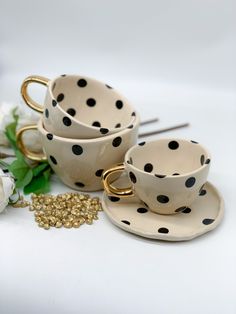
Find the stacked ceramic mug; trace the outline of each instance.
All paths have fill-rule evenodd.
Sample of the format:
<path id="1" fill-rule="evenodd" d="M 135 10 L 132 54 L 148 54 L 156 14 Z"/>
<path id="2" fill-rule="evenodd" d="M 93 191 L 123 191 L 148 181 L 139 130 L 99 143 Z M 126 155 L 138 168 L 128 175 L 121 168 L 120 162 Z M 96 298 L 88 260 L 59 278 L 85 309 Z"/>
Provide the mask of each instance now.
<path id="1" fill-rule="evenodd" d="M 125 154 L 137 141 L 138 130 L 140 121 L 138 115 L 127 99 L 110 86 L 94 79 L 82 76 L 74 75 L 63 75 L 52 80 L 37 76 L 30 76 L 24 80 L 21 90 L 23 98 L 26 104 L 34 110 L 42 113 L 42 116 L 37 125 L 33 125 L 22 128 L 18 134 L 18 139 L 20 148 L 29 159 L 40 161 L 47 159 L 54 171 L 64 183 L 74 189 L 85 191 L 94 191 L 102 189 L 101 177 L 103 172 L 114 165 L 123 162 Z M 25 147 L 22 136 L 24 132 L 33 129 L 38 129 L 42 141 L 43 153 L 39 155 L 34 152 L 30 151 Z M 28 85 L 32 83 L 38 83 L 46 86 L 47 90 L 44 105 L 40 105 L 31 98 L 28 93 Z"/>

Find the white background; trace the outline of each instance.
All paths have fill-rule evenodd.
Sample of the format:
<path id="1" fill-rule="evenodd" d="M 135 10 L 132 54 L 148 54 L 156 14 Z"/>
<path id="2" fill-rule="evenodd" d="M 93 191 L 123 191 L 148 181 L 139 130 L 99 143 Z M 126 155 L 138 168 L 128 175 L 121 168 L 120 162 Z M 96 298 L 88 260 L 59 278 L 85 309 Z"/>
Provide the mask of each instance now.
<path id="1" fill-rule="evenodd" d="M 235 162 L 236 146 L 236 91 L 236 36 L 235 1 L 226 0 L 134 1 L 48 1 L 0 1 L 0 101 L 21 102 L 19 90 L 22 79 L 31 74 L 38 74 L 52 78 L 62 73 L 83 74 L 97 78 L 117 88 L 133 102 L 143 119 L 157 116 L 161 119 L 158 124 L 147 127 L 146 130 L 168 126 L 181 122 L 190 122 L 192 127 L 161 135 L 191 138 L 206 145 L 213 156 L 209 180 L 221 191 L 226 203 L 225 221 L 214 231 L 190 242 L 170 243 L 148 240 L 128 234 L 112 225 L 103 212 L 94 226 L 84 226 L 78 230 L 40 230 L 34 222 L 32 214 L 25 209 L 9 209 L 0 216 L 0 313 L 80 313 L 85 314 L 104 313 L 138 313 L 207 313 L 236 313 L 236 252 L 235 248 L 236 234 L 235 186 L 236 168 Z M 55 180 L 52 193 L 67 191 L 66 187 Z M 35 88 L 35 94 L 42 99 L 44 90 Z"/>

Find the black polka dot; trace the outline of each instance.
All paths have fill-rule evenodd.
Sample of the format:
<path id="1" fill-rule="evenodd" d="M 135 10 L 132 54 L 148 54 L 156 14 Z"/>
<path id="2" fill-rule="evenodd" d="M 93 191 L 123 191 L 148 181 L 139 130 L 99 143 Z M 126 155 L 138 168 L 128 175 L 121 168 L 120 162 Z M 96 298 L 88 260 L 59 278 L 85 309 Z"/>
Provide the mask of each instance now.
<path id="1" fill-rule="evenodd" d="M 164 227 L 162 227 L 158 229 L 159 234 L 160 233 L 167 234 L 169 233 L 169 230 L 166 228 Z"/>
<path id="2" fill-rule="evenodd" d="M 57 102 L 59 102 L 63 101 L 64 97 L 64 95 L 65 94 L 61 93 L 57 96 Z"/>
<path id="3" fill-rule="evenodd" d="M 188 188 L 190 188 L 195 184 L 196 180 L 194 177 L 191 177 L 187 179 L 185 183 L 185 186 Z"/>
<path id="4" fill-rule="evenodd" d="M 112 145 L 115 147 L 121 146 L 120 145 L 122 141 L 122 138 L 121 137 L 117 137 L 112 141 Z"/>
<path id="5" fill-rule="evenodd" d="M 53 99 L 52 101 L 52 105 L 54 108 L 57 104 L 57 101 Z"/>
<path id="6" fill-rule="evenodd" d="M 112 87 L 110 85 L 106 84 L 105 85 L 108 89 L 112 89 Z"/>
<path id="7" fill-rule="evenodd" d="M 45 110 L 45 117 L 48 118 L 49 116 L 49 112 L 47 108 Z"/>
<path id="8" fill-rule="evenodd" d="M 73 145 L 72 148 L 72 152 L 76 155 L 81 155 L 83 152 L 83 148 L 79 145 Z"/>
<path id="9" fill-rule="evenodd" d="M 164 203 L 162 204 L 167 203 L 169 202 L 169 197 L 165 195 L 158 195 L 157 197 L 157 201 L 160 203 Z"/>
<path id="10" fill-rule="evenodd" d="M 129 176 L 131 181 L 135 184 L 137 181 L 136 177 L 133 172 L 129 172 Z"/>
<path id="11" fill-rule="evenodd" d="M 121 199 L 119 197 L 113 196 L 108 196 L 108 199 L 112 202 L 117 202 Z"/>
<path id="12" fill-rule="evenodd" d="M 96 105 L 96 100 L 92 98 L 89 98 L 89 100 L 88 98 L 86 102 L 89 107 L 92 107 Z"/>
<path id="13" fill-rule="evenodd" d="M 120 128 L 121 126 L 120 122 L 119 124 L 118 122 L 115 127 L 116 128 Z"/>
<path id="14" fill-rule="evenodd" d="M 179 145 L 180 144 L 176 141 L 172 141 L 168 143 L 168 147 L 172 150 L 174 150 L 178 149 Z"/>
<path id="15" fill-rule="evenodd" d="M 103 173 L 104 169 L 101 169 L 97 170 L 95 174 L 97 177 L 101 177 L 102 173 Z"/>
<path id="16" fill-rule="evenodd" d="M 64 117 L 63 120 L 63 124 L 66 126 L 70 126 L 72 123 L 70 118 L 66 117 Z"/>
<path id="17" fill-rule="evenodd" d="M 200 160 L 201 165 L 203 165 L 205 161 L 205 156 L 203 155 L 201 155 Z"/>
<path id="18" fill-rule="evenodd" d="M 51 160 L 53 164 L 57 165 L 57 160 L 54 158 L 56 157 L 50 156 L 50 160 Z"/>
<path id="19" fill-rule="evenodd" d="M 65 77 L 66 75 L 67 74 L 62 74 L 61 77 Z"/>
<path id="20" fill-rule="evenodd" d="M 191 140 L 192 143 L 197 144 L 198 144 L 198 142 Z"/>
<path id="21" fill-rule="evenodd" d="M 129 160 L 127 160 L 127 163 L 132 165 L 133 163 L 132 157 L 131 156 Z"/>
<path id="22" fill-rule="evenodd" d="M 199 196 L 204 196 L 207 192 L 204 188 L 205 184 L 203 184 L 199 191 Z"/>
<path id="23" fill-rule="evenodd" d="M 122 220 L 121 222 L 125 224 L 130 225 L 130 222 L 126 220 Z"/>
<path id="24" fill-rule="evenodd" d="M 117 110 L 118 109 L 122 109 L 123 105 L 123 102 L 121 100 L 117 100 L 116 103 Z"/>
<path id="25" fill-rule="evenodd" d="M 106 128 L 100 128 L 100 133 L 102 134 L 106 134 L 110 131 Z"/>
<path id="26" fill-rule="evenodd" d="M 144 146 L 146 142 L 145 141 L 143 142 L 138 143 L 139 146 Z"/>
<path id="27" fill-rule="evenodd" d="M 202 196 L 206 195 L 207 191 L 204 189 L 202 189 L 199 193 L 200 196 Z"/>
<path id="28" fill-rule="evenodd" d="M 184 206 L 177 208 L 175 211 L 176 213 L 181 212 L 186 209 L 186 206 Z"/>
<path id="29" fill-rule="evenodd" d="M 75 184 L 76 186 L 81 188 L 85 187 L 85 184 L 81 182 L 75 182 Z"/>
<path id="30" fill-rule="evenodd" d="M 143 207 L 139 208 L 138 207 L 137 212 L 142 214 L 147 212 L 149 211 L 145 208 L 141 208 Z"/>
<path id="31" fill-rule="evenodd" d="M 81 87 L 85 87 L 87 85 L 87 81 L 84 79 L 79 79 L 77 83 L 78 86 Z"/>
<path id="32" fill-rule="evenodd" d="M 214 221 L 214 219 L 206 218 L 201 222 L 205 225 L 208 225 L 213 223 Z"/>
<path id="33" fill-rule="evenodd" d="M 186 214 L 190 213 L 191 211 L 192 210 L 188 207 L 186 207 L 182 212 Z"/>
<path id="34" fill-rule="evenodd" d="M 181 174 L 178 173 L 173 173 L 172 176 L 177 176 Z"/>
<path id="35" fill-rule="evenodd" d="M 152 172 L 153 168 L 153 165 L 151 163 L 147 163 L 146 165 L 145 163 L 144 170 L 146 172 Z"/>
<path id="36" fill-rule="evenodd" d="M 133 127 L 133 125 L 128 126 L 129 129 L 132 129 Z"/>
<path id="37" fill-rule="evenodd" d="M 165 178 L 167 176 L 165 175 L 155 174 L 156 177 L 161 178 Z"/>
<path id="38" fill-rule="evenodd" d="M 92 124 L 92 126 L 98 127 L 102 127 L 101 126 L 100 122 L 96 121 L 95 120 Z"/>
<path id="39" fill-rule="evenodd" d="M 53 138 L 53 134 L 49 133 L 47 135 L 48 140 L 52 140 Z"/>
<path id="40" fill-rule="evenodd" d="M 67 111 L 68 114 L 72 116 L 75 116 L 76 114 L 76 110 L 72 108 L 69 108 Z"/>
<path id="41" fill-rule="evenodd" d="M 210 163 L 210 159 L 208 158 L 205 162 L 205 164 L 209 164 Z"/>
<path id="42" fill-rule="evenodd" d="M 134 112 L 132 112 L 131 116 L 136 116 L 136 113 Z"/>

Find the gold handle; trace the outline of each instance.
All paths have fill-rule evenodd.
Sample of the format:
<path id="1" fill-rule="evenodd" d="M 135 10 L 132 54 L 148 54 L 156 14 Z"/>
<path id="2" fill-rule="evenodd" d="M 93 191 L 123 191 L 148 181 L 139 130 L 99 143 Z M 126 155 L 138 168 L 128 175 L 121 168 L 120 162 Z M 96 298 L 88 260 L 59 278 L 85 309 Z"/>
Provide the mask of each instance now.
<path id="1" fill-rule="evenodd" d="M 26 131 L 33 130 L 37 130 L 37 125 L 27 125 L 29 126 L 25 126 L 18 130 L 17 134 L 16 135 L 16 139 L 17 145 L 22 153 L 23 154 L 29 159 L 35 161 L 46 161 L 47 159 L 47 157 L 42 153 L 38 153 L 32 152 L 28 149 L 26 148 L 22 138 L 24 132 Z"/>
<path id="2" fill-rule="evenodd" d="M 113 174 L 117 172 L 121 172 L 124 171 L 124 164 L 118 164 L 118 165 L 105 171 L 102 176 L 102 177 L 104 188 L 107 193 L 107 194 L 117 196 L 122 198 L 123 197 L 129 197 L 134 196 L 134 193 L 132 187 L 124 188 L 117 188 L 111 185 L 109 181 L 109 177 Z"/>
<path id="3" fill-rule="evenodd" d="M 21 94 L 25 102 L 29 107 L 38 112 L 43 113 L 43 106 L 42 106 L 36 102 L 29 96 L 28 91 L 28 85 L 32 83 L 38 83 L 45 86 L 48 86 L 50 80 L 44 77 L 38 76 L 28 76 L 23 82 L 21 88 Z"/>

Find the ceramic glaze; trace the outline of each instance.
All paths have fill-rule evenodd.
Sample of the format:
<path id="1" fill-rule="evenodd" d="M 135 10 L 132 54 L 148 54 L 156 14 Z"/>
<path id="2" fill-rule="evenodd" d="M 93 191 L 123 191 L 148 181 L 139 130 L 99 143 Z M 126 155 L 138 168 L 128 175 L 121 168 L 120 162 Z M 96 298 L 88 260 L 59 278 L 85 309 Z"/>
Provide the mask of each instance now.
<path id="1" fill-rule="evenodd" d="M 109 85 L 94 79 L 88 77 L 75 75 L 63 75 L 52 80 L 40 77 L 30 77 L 25 80 L 22 85 L 22 95 L 27 105 L 34 109 L 43 113 L 43 120 L 45 128 L 50 132 L 61 137 L 74 138 L 96 138 L 101 137 L 119 132 L 128 127 L 132 129 L 136 113 L 128 100 Z M 27 86 L 32 83 L 39 83 L 47 86 L 47 91 L 43 107 L 34 102 L 29 96 L 27 92 Z M 32 101 L 34 104 L 32 107 Z"/>
<path id="2" fill-rule="evenodd" d="M 175 214 L 182 211 L 191 205 L 198 196 L 204 184 L 206 183 L 210 165 L 210 156 L 207 150 L 198 143 L 182 139 L 162 139 L 146 143 L 143 142 L 133 147 L 126 153 L 124 167 L 132 186 L 132 190 L 129 189 L 129 195 L 133 194 L 139 197 L 152 210 L 157 213 L 164 214 Z M 122 192 L 120 196 L 125 198 L 126 194 Z M 110 170 L 111 173 L 117 170 Z M 117 191 L 117 197 L 120 191 Z M 107 191 L 110 190 L 108 185 Z"/>
<path id="3" fill-rule="evenodd" d="M 38 129 L 42 141 L 42 145 L 49 163 L 62 182 L 74 189 L 85 191 L 94 191 L 103 189 L 101 178 L 102 172 L 115 164 L 123 161 L 125 154 L 129 148 L 133 146 L 137 141 L 139 122 L 139 118 L 137 115 L 133 125 L 133 129 L 127 128 L 115 134 L 109 135 L 105 137 L 101 137 L 96 139 L 70 139 L 59 137 L 47 131 L 43 126 L 42 120 L 39 121 L 38 125 Z"/>
<path id="4" fill-rule="evenodd" d="M 104 191 L 102 202 L 104 211 L 112 222 L 113 223 L 120 228 L 128 232 L 147 238 L 157 239 L 167 241 L 184 241 L 193 239 L 216 228 L 223 219 L 224 207 L 224 202 L 221 196 L 215 187 L 211 183 L 207 182 L 199 194 L 197 199 L 192 203 L 190 207 L 186 207 L 183 211 L 176 215 L 162 215 L 155 213 L 148 208 L 141 200 L 136 197 L 122 198 L 110 196 Z M 130 182 L 126 175 L 118 179 L 113 183 L 115 186 L 124 187 Z"/>

